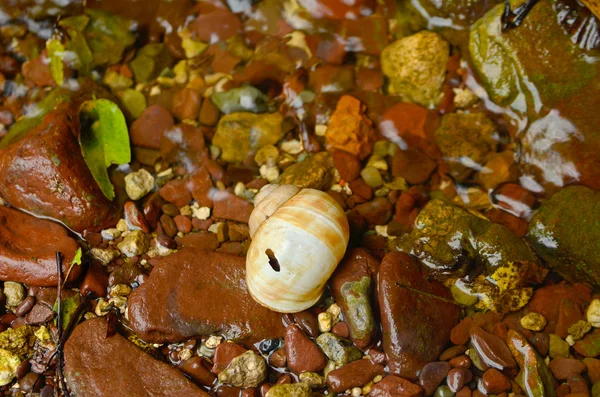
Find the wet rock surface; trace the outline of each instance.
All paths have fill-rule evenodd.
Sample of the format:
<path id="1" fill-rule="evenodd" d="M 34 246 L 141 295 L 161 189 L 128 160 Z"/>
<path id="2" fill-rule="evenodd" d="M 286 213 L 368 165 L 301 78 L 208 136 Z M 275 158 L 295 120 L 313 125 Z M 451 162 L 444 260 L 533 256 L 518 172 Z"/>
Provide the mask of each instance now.
<path id="1" fill-rule="evenodd" d="M 79 125 L 74 106 L 63 104 L 46 115 L 38 126 L 31 129 L 20 139 L 3 146 L 0 152 L 0 194 L 13 206 L 39 215 L 56 219 L 79 233 L 86 229 L 99 229 L 116 223 L 118 213 L 112 204 L 104 195 L 95 181 L 84 160 L 78 143 Z"/>
<path id="2" fill-rule="evenodd" d="M 327 358 L 317 345 L 304 334 L 297 325 L 291 325 L 286 328 L 285 339 L 285 353 L 288 366 L 292 371 L 298 374 L 306 371 L 313 372 L 319 371 L 323 369 L 327 363 Z"/>
<path id="3" fill-rule="evenodd" d="M 70 390 L 79 395 L 95 395 L 100 396 L 123 395 L 167 395 L 171 394 L 195 396 L 209 396 L 180 372 L 167 364 L 156 360 L 118 334 L 107 337 L 107 324 L 105 318 L 99 318 L 86 321 L 77 326 L 65 346 L 65 377 Z"/>
<path id="4" fill-rule="evenodd" d="M 162 259 L 148 280 L 130 295 L 128 307 L 131 326 L 144 340 L 151 342 L 178 341 L 190 336 L 205 335 L 218 332 L 230 339 L 252 342 L 283 336 L 284 332 L 280 314 L 271 311 L 261 306 L 252 299 L 248 293 L 245 281 L 245 258 L 229 255 L 204 252 L 193 249 L 184 249 L 179 252 Z M 213 299 L 218 295 L 222 299 Z"/>
<path id="5" fill-rule="evenodd" d="M 47 220 L 39 219 L 25 213 L 0 205 L 0 279 L 15 281 L 41 286 L 55 286 L 58 280 L 56 261 L 56 251 L 60 252 L 63 256 L 63 271 L 66 275 L 79 246 L 68 234 L 66 229 L 60 225 Z M 75 266 L 68 278 L 72 280 L 77 278 L 81 271 L 81 266 Z"/>
<path id="6" fill-rule="evenodd" d="M 379 279 L 379 302 L 381 313 L 384 347 L 391 373 L 410 379 L 414 379 L 423 366 L 439 357 L 449 340 L 452 327 L 458 323 L 460 310 L 458 306 L 446 300 L 451 299 L 449 291 L 439 283 L 427 281 L 415 260 L 403 253 L 388 253 L 381 263 Z"/>
<path id="7" fill-rule="evenodd" d="M 361 359 L 352 362 L 338 369 L 332 371 L 327 374 L 327 383 L 331 390 L 337 393 L 342 392 L 351 388 L 364 385 L 370 382 L 375 376 L 384 374 L 384 367 L 365 359 Z"/>

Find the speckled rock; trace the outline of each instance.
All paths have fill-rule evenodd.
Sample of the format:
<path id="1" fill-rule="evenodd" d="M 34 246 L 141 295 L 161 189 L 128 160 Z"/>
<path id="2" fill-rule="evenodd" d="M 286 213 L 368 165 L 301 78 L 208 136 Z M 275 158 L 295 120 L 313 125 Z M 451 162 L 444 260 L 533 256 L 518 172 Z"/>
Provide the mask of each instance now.
<path id="1" fill-rule="evenodd" d="M 129 316 L 132 328 L 146 341 L 159 343 L 179 341 L 191 336 L 211 334 L 217 332 L 229 339 L 252 342 L 268 339 L 283 337 L 284 331 L 280 314 L 271 311 L 258 304 L 248 293 L 245 280 L 245 258 L 225 254 L 211 253 L 190 248 L 185 248 L 180 251 L 163 258 L 153 270 L 149 279 L 130 295 L 128 304 Z"/>
<path id="2" fill-rule="evenodd" d="M 222 149 L 221 157 L 224 161 L 233 163 L 237 162 L 241 162 L 251 153 L 256 151 L 264 146 L 277 143 L 283 136 L 283 132 L 282 127 L 283 117 L 280 113 L 262 114 L 258 115 L 253 113 L 243 112 L 239 112 L 223 116 L 219 122 L 212 144 Z"/>
<path id="3" fill-rule="evenodd" d="M 440 102 L 442 95 L 442 86 L 445 78 L 446 66 L 449 56 L 449 44 L 436 33 L 425 30 L 394 42 L 385 48 L 381 55 L 382 71 L 390 80 L 389 90 L 393 93 L 401 96 L 405 101 L 420 104 L 426 107 L 434 107 Z"/>
<path id="4" fill-rule="evenodd" d="M 279 184 L 292 184 L 301 188 L 326 189 L 331 186 L 333 178 L 333 161 L 330 154 L 326 152 L 321 152 L 307 158 L 303 161 L 292 165 L 285 169 L 279 179 Z"/>
<path id="5" fill-rule="evenodd" d="M 107 337 L 107 324 L 105 318 L 96 318 L 84 322 L 77 326 L 65 345 L 65 377 L 70 390 L 77 395 L 106 396 L 126 395 L 130 396 L 139 395 L 178 395 L 208 397 L 206 393 L 195 385 L 182 373 L 168 364 L 155 359 L 118 334 Z"/>

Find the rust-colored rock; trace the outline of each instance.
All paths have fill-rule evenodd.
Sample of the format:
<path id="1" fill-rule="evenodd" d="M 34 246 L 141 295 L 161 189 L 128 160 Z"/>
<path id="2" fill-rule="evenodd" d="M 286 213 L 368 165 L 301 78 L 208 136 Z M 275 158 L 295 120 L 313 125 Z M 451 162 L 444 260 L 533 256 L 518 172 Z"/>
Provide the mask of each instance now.
<path id="1" fill-rule="evenodd" d="M 511 389 L 511 384 L 508 378 L 503 374 L 495 368 L 491 368 L 486 371 L 482 376 L 481 385 L 483 391 L 489 394 L 499 394 L 505 392 L 509 392 Z"/>
<path id="2" fill-rule="evenodd" d="M 221 343 L 215 348 L 213 360 L 214 364 L 211 371 L 212 372 L 217 375 L 225 369 L 233 359 L 239 356 L 247 351 L 244 347 L 232 342 L 224 342 L 226 343 Z"/>
<path id="3" fill-rule="evenodd" d="M 473 326 L 472 329 L 471 342 L 475 350 L 484 363 L 489 366 L 501 370 L 508 368 L 516 368 L 517 364 L 512 355 L 507 344 L 502 339 L 497 336 L 487 332 L 478 326 Z"/>
<path id="4" fill-rule="evenodd" d="M 448 373 L 451 369 L 451 365 L 447 362 L 440 361 L 438 362 L 432 362 L 425 365 L 419 374 L 419 384 L 425 391 L 425 395 L 429 396 L 433 394 L 437 388 L 441 383 L 447 377 Z"/>
<path id="5" fill-rule="evenodd" d="M 38 215 L 56 219 L 78 232 L 88 229 L 98 230 L 116 223 L 118 216 L 115 206 L 103 194 L 84 161 L 78 141 L 79 125 L 75 105 L 64 104 L 47 114 L 39 125 L 27 132 L 25 136 L 18 140 L 14 140 L 0 150 L 0 194 L 12 206 L 23 209 Z"/>
<path id="6" fill-rule="evenodd" d="M 220 333 L 227 338 L 247 342 L 255 342 L 265 339 L 283 337 L 284 331 L 280 315 L 261 306 L 252 299 L 247 290 L 245 279 L 245 259 L 241 257 L 214 253 L 184 247 L 181 251 L 163 258 L 153 270 L 147 281 L 139 287 L 130 295 L 128 305 L 130 323 L 135 332 L 145 341 L 158 343 L 179 341 L 192 336 Z"/>
<path id="7" fill-rule="evenodd" d="M 332 157 L 335 168 L 337 169 L 342 179 L 348 182 L 350 182 L 359 177 L 362 167 L 361 163 L 356 156 L 342 150 L 338 150 L 333 152 Z"/>
<path id="8" fill-rule="evenodd" d="M 571 373 L 580 374 L 586 370 L 586 365 L 582 362 L 578 360 L 568 358 L 558 357 L 549 362 L 549 367 L 552 373 L 557 380 L 566 380 Z"/>
<path id="9" fill-rule="evenodd" d="M 373 386 L 369 395 L 371 397 L 388 397 L 392 396 L 407 397 L 423 397 L 423 389 L 407 380 L 393 375 L 389 375 Z"/>
<path id="10" fill-rule="evenodd" d="M 299 374 L 306 371 L 315 372 L 322 370 L 327 363 L 327 358 L 320 348 L 303 333 L 297 325 L 293 324 L 286 328 L 285 339 L 285 353 L 288 366 L 294 373 Z"/>
<path id="11" fill-rule="evenodd" d="M 194 356 L 182 362 L 178 366 L 179 370 L 180 370 L 190 377 L 195 381 L 202 385 L 210 387 L 215 382 L 216 377 L 210 370 L 210 364 L 208 360 L 204 358 L 198 356 Z"/>
<path id="12" fill-rule="evenodd" d="M 159 194 L 167 201 L 178 207 L 182 207 L 189 204 L 192 199 L 192 196 L 188 189 L 188 183 L 187 179 L 176 179 L 168 182 L 159 190 Z"/>
<path id="13" fill-rule="evenodd" d="M 25 213 L 0 205 L 0 280 L 9 281 L 16 281 L 38 286 L 56 286 L 58 281 L 56 267 L 56 251 L 61 252 L 63 256 L 63 271 L 66 275 L 79 245 L 67 233 L 66 229 L 58 224 L 47 220 L 39 219 Z M 81 266 L 74 266 L 69 276 L 69 281 L 77 278 L 81 271 Z"/>
<path id="14" fill-rule="evenodd" d="M 388 364 L 392 373 L 410 379 L 415 379 L 418 372 L 429 362 L 436 360 L 442 352 L 449 340 L 451 330 L 459 320 L 460 307 L 446 301 L 452 299 L 449 291 L 440 283 L 429 281 L 425 278 L 417 262 L 407 254 L 394 252 L 386 255 L 381 264 L 379 275 L 379 302 L 380 306 L 384 348 L 388 357 Z M 435 296 L 445 299 L 436 299 Z"/>
<path id="15" fill-rule="evenodd" d="M 213 213 L 212 215 L 216 218 L 238 221 L 244 223 L 248 223 L 249 218 L 254 206 L 249 202 L 226 191 L 221 191 L 212 196 L 214 204 Z"/>
<path id="16" fill-rule="evenodd" d="M 213 183 L 209 173 L 206 167 L 201 167 L 195 171 L 191 176 L 190 181 L 188 186 L 193 198 L 197 202 L 200 207 L 213 207 L 213 202 L 211 198 L 210 192 L 213 187 Z"/>
<path id="17" fill-rule="evenodd" d="M 132 124 L 129 131 L 132 144 L 152 149 L 160 149 L 160 142 L 163 135 L 167 130 L 174 126 L 174 122 L 173 117 L 169 111 L 160 105 L 156 104 L 148 107 L 144 111 Z"/>
<path id="18" fill-rule="evenodd" d="M 391 168 L 392 175 L 395 177 L 401 177 L 411 184 L 420 184 L 426 182 L 436 168 L 436 163 L 427 156 L 423 154 L 420 150 L 413 148 L 409 148 L 405 150 L 399 149 L 395 151 L 392 161 Z"/>
<path id="19" fill-rule="evenodd" d="M 336 393 L 340 393 L 354 387 L 362 387 L 371 381 L 375 376 L 384 374 L 384 366 L 372 363 L 370 360 L 360 359 L 347 364 L 338 369 L 332 371 L 327 374 L 327 384 L 332 391 Z"/>
<path id="20" fill-rule="evenodd" d="M 77 395 L 85 396 L 150 395 L 178 395 L 208 397 L 208 394 L 197 387 L 178 370 L 167 364 L 154 359 L 119 334 L 107 337 L 107 324 L 105 318 L 96 318 L 84 322 L 77 326 L 65 345 L 64 351 L 65 357 L 65 377 L 70 390 Z"/>
<path id="21" fill-rule="evenodd" d="M 361 159 L 366 157 L 373 151 L 373 143 L 375 139 L 375 134 L 373 130 L 371 121 L 364 114 L 366 107 L 357 99 L 351 96 L 343 95 L 340 99 L 334 112 L 332 115 L 325 135 L 328 149 L 336 149 L 345 151 Z"/>

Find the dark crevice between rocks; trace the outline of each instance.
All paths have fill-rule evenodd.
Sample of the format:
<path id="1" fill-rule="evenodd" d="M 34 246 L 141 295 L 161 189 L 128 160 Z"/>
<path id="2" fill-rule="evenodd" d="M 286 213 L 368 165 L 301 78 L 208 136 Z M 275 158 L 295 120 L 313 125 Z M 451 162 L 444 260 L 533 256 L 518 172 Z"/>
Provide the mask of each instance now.
<path id="1" fill-rule="evenodd" d="M 271 249 L 267 249 L 265 252 L 269 259 L 269 263 L 272 269 L 276 272 L 280 272 L 281 269 L 280 264 L 274 253 Z"/>

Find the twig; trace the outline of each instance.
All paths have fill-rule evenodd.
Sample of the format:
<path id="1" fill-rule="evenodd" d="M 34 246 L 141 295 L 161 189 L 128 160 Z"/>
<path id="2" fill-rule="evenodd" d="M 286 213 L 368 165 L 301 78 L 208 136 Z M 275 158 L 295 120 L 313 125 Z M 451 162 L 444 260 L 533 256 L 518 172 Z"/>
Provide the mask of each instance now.
<path id="1" fill-rule="evenodd" d="M 63 321 L 62 316 L 62 285 L 63 281 L 62 262 L 62 257 L 60 252 L 56 252 L 56 257 L 58 281 L 57 300 L 58 300 L 57 311 L 58 337 L 59 341 L 56 352 L 57 356 L 57 386 L 63 389 L 63 394 L 68 395 L 68 391 L 63 371 L 64 360 L 63 343 L 60 342 L 63 340 L 63 332 L 62 325 Z"/>

